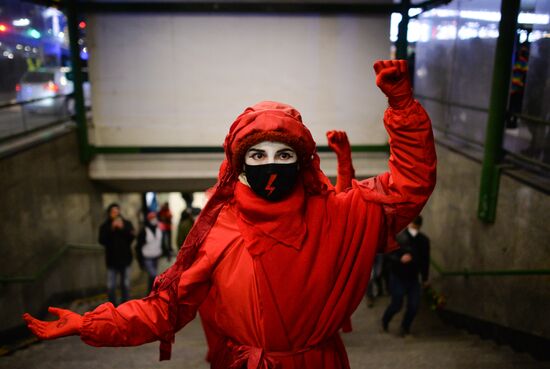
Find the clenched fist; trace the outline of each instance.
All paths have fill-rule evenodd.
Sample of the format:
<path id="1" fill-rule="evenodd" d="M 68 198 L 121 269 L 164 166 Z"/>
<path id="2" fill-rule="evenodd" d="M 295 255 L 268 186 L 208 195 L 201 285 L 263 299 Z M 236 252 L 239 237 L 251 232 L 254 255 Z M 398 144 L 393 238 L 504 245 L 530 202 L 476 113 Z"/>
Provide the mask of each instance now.
<path id="1" fill-rule="evenodd" d="M 346 132 L 342 131 L 332 130 L 326 133 L 329 148 L 340 158 L 346 158 L 351 157 L 351 149 L 349 141 Z"/>
<path id="2" fill-rule="evenodd" d="M 390 106 L 395 109 L 404 109 L 413 103 L 413 94 L 409 76 L 408 68 L 406 60 L 382 60 L 377 62 L 373 65 L 376 75 L 376 84 L 388 98 Z"/>
<path id="3" fill-rule="evenodd" d="M 57 338 L 72 335 L 78 335 L 80 332 L 80 328 L 82 324 L 82 316 L 69 310 L 52 307 L 49 307 L 48 310 L 50 313 L 59 317 L 59 319 L 55 321 L 43 321 L 36 319 L 26 312 L 23 317 L 29 329 L 39 338 L 44 340 Z"/>

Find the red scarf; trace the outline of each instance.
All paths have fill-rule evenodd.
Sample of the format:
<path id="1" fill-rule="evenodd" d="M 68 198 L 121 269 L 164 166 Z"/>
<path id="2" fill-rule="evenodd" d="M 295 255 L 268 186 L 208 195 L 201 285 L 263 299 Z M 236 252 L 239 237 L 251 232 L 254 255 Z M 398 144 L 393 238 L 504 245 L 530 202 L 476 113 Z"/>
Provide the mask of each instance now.
<path id="1" fill-rule="evenodd" d="M 238 225 L 249 251 L 253 255 L 260 255 L 278 243 L 300 250 L 307 232 L 307 228 L 304 218 L 305 195 L 302 183 L 297 183 L 294 191 L 286 198 L 277 202 L 270 202 L 258 196 L 247 186 L 239 182 L 235 187 L 234 204 L 238 212 Z"/>

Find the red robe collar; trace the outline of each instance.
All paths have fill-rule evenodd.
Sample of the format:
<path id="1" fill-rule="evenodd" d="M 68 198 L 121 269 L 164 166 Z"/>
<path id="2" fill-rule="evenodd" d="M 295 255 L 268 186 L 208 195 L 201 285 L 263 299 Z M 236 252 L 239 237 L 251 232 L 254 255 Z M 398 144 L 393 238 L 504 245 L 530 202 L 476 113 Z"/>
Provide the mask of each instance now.
<path id="1" fill-rule="evenodd" d="M 302 183 L 296 183 L 296 189 L 286 198 L 277 202 L 270 202 L 257 195 L 247 186 L 242 183 L 238 182 L 235 188 L 233 205 L 237 212 L 237 223 L 249 252 L 253 255 L 260 255 L 278 244 L 300 250 L 307 232 L 307 227 L 304 219 L 305 195 Z"/>

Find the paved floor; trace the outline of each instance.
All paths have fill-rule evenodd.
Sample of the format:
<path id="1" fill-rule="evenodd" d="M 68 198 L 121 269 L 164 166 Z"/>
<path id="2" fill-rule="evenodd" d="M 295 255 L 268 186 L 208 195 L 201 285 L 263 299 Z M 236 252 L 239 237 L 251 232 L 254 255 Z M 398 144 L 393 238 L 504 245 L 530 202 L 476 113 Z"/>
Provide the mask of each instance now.
<path id="1" fill-rule="evenodd" d="M 493 343 L 442 324 L 434 313 L 427 309 L 421 311 L 413 327 L 412 337 L 403 338 L 397 337 L 398 316 L 391 327 L 389 333 L 380 333 L 378 321 L 389 299 L 382 297 L 373 308 L 368 310 L 364 302 L 353 316 L 354 331 L 343 335 L 353 369 L 364 369 L 368 368 L 381 369 L 389 368 L 426 369 L 438 368 L 451 369 L 506 369 L 510 368 L 527 369 L 537 369 L 550 368 L 550 363 L 537 362 L 527 355 L 513 352 L 510 348 Z M 199 321 L 197 319 L 177 334 L 172 361 L 158 362 L 158 344 L 154 343 L 132 348 L 95 348 L 85 345 L 76 337 L 69 337 L 53 341 L 37 343 L 4 357 L 0 357 L 0 369 L 150 369 L 154 368 L 169 369 L 208 369 L 205 359 L 205 343 Z"/>

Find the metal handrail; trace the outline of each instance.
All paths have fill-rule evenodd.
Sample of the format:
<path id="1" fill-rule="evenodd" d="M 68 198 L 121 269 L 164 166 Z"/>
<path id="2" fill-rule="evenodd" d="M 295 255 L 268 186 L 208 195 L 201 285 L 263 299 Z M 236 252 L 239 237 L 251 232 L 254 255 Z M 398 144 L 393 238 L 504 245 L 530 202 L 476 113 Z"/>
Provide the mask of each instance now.
<path id="1" fill-rule="evenodd" d="M 546 125 L 550 125 L 550 121 L 544 120 L 544 119 L 529 115 L 516 113 L 509 113 L 510 115 L 533 123 Z"/>
<path id="2" fill-rule="evenodd" d="M 488 112 L 488 109 L 474 106 L 457 103 L 443 99 L 416 94 L 415 95 L 416 98 L 422 99 L 439 103 L 455 107 L 477 111 L 482 112 Z M 537 124 L 550 125 L 550 121 L 545 120 L 541 118 L 525 114 L 513 113 L 508 112 L 509 115 Z"/>
<path id="3" fill-rule="evenodd" d="M 421 95 L 416 93 L 414 94 L 415 98 L 427 100 L 432 101 L 443 104 L 455 107 L 487 113 L 489 111 L 488 108 L 484 108 L 476 106 L 463 104 L 458 103 L 439 98 L 432 97 Z"/>
<path id="4" fill-rule="evenodd" d="M 63 256 L 68 252 L 72 250 L 81 250 L 98 252 L 104 250 L 101 246 L 97 244 L 67 244 L 54 253 L 34 275 L 20 276 L 0 276 L 0 283 L 8 284 L 19 283 L 28 283 L 33 282 L 39 279 L 53 267 L 59 260 Z"/>
<path id="5" fill-rule="evenodd" d="M 21 106 L 30 104 L 50 99 L 56 99 L 68 97 L 75 95 L 72 93 L 69 94 L 57 94 L 53 96 L 39 98 L 17 102 L 12 102 L 1 104 L 0 105 L 0 110 L 3 109 L 16 106 Z"/>
<path id="6" fill-rule="evenodd" d="M 478 147 L 483 148 L 483 142 L 478 141 L 469 137 L 465 136 L 455 132 L 449 131 L 448 130 L 444 128 L 442 130 L 441 126 L 435 125 L 433 125 L 433 129 L 438 131 L 447 136 L 458 139 L 466 144 L 475 145 Z"/>
<path id="7" fill-rule="evenodd" d="M 467 267 L 462 270 L 450 271 L 443 270 L 440 265 L 432 259 L 430 259 L 430 263 L 435 270 L 443 277 L 458 277 L 462 276 L 467 278 L 473 276 L 522 276 L 545 275 L 550 275 L 550 269 L 522 269 L 500 270 L 487 270 L 483 271 L 477 270 L 469 270 Z"/>
<path id="8" fill-rule="evenodd" d="M 0 283 L 8 284 L 21 283 L 28 283 L 33 282 L 39 279 L 53 267 L 59 260 L 63 256 L 68 252 L 72 250 L 80 250 L 98 252 L 104 250 L 99 244 L 67 244 L 54 253 L 34 275 L 24 276 L 0 276 Z M 454 277 L 461 276 L 466 277 L 475 276 L 515 276 L 550 275 L 550 269 L 529 269 L 525 270 L 521 269 L 505 270 L 488 270 L 484 271 L 464 269 L 463 270 L 449 271 L 444 270 L 439 264 L 430 258 L 430 263 L 435 270 L 443 277 Z"/>
<path id="9" fill-rule="evenodd" d="M 518 153 L 512 152 L 508 150 L 504 150 L 505 154 L 509 156 L 518 160 L 526 162 L 539 167 L 543 168 L 547 170 L 550 170 L 550 164 L 548 164 L 536 159 L 533 159 L 524 155 Z"/>

